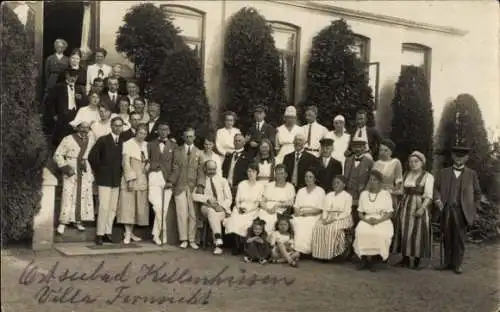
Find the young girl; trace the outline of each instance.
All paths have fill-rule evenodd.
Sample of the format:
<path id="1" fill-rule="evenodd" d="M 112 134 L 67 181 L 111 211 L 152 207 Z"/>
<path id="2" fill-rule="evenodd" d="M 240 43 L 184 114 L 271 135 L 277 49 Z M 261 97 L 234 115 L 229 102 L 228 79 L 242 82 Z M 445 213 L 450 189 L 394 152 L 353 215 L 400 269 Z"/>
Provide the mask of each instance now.
<path id="1" fill-rule="evenodd" d="M 261 264 L 266 264 L 270 256 L 271 250 L 269 244 L 267 240 L 267 234 L 265 230 L 265 221 L 257 217 L 249 228 L 247 234 L 244 246 L 244 261 L 248 263 L 253 262 L 258 262 Z"/>
<path id="2" fill-rule="evenodd" d="M 271 255 L 272 263 L 287 263 L 294 267 L 298 266 L 297 262 L 301 253 L 295 251 L 294 246 L 293 231 L 290 220 L 290 216 L 281 214 L 278 214 L 278 219 L 275 226 L 275 231 L 270 235 L 269 240 L 272 247 Z"/>

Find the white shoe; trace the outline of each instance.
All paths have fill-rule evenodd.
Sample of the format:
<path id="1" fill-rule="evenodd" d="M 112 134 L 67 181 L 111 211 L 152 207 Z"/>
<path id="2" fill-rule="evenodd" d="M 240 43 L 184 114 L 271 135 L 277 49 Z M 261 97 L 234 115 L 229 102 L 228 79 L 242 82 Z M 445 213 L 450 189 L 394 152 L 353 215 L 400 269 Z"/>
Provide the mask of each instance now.
<path id="1" fill-rule="evenodd" d="M 135 242 L 143 241 L 141 240 L 143 239 L 133 234 L 131 234 L 131 240 Z"/>
<path id="2" fill-rule="evenodd" d="M 189 244 L 192 249 L 197 250 L 199 249 L 199 245 L 198 244 L 194 242 L 190 242 Z"/>
<path id="3" fill-rule="evenodd" d="M 219 255 L 223 253 L 223 249 L 219 247 L 216 247 L 213 252 L 214 255 Z"/>
<path id="4" fill-rule="evenodd" d="M 223 245 L 223 240 L 219 238 L 215 240 L 215 245 L 220 247 L 221 246 Z"/>
<path id="5" fill-rule="evenodd" d="M 184 241 L 180 244 L 180 248 L 185 249 L 188 247 L 188 242 L 186 241 Z"/>
<path id="6" fill-rule="evenodd" d="M 58 234 L 63 235 L 65 230 L 65 225 L 63 224 L 59 224 L 56 231 L 57 231 Z"/>
<path id="7" fill-rule="evenodd" d="M 130 244 L 131 240 L 131 236 L 126 234 L 125 234 L 123 242 L 123 244 L 127 245 Z"/>
<path id="8" fill-rule="evenodd" d="M 163 244 L 167 244 L 167 236 L 166 231 L 164 234 L 163 232 L 162 239 Z"/>
<path id="9" fill-rule="evenodd" d="M 75 225 L 74 225 L 77 230 L 80 231 L 84 231 L 86 228 L 80 223 L 75 223 Z"/>
<path id="10" fill-rule="evenodd" d="M 158 236 L 154 236 L 153 239 L 153 241 L 156 245 L 161 246 L 162 244 L 162 243 L 159 237 Z"/>

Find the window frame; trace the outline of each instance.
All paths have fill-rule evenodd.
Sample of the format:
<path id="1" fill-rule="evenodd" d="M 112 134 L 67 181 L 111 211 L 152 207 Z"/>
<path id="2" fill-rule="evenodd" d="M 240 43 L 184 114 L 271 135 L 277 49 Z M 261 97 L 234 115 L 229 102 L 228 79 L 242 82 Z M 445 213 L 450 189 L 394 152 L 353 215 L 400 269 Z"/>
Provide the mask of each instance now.
<path id="1" fill-rule="evenodd" d="M 360 34 L 354 33 L 354 39 L 355 41 L 354 46 L 357 46 L 356 42 L 360 42 L 364 45 L 364 49 L 365 50 L 361 49 L 361 56 L 359 59 L 362 63 L 367 65 L 367 67 L 370 63 L 370 59 L 371 39 L 368 37 Z"/>
<path id="2" fill-rule="evenodd" d="M 405 51 L 409 51 L 420 52 L 424 53 L 424 64 L 423 66 L 424 74 L 427 80 L 429 86 L 430 86 L 431 80 L 431 60 L 432 50 L 433 49 L 428 46 L 422 44 L 416 43 L 406 42 L 401 44 L 401 53 L 402 55 Z M 406 66 L 410 66 L 412 65 L 405 64 L 401 64 L 401 67 Z"/>
<path id="3" fill-rule="evenodd" d="M 174 25 L 182 30 L 183 29 L 175 24 L 175 16 L 192 17 L 199 18 L 201 22 L 200 24 L 201 29 L 199 30 L 200 38 L 193 37 L 180 34 L 185 44 L 189 46 L 191 44 L 198 44 L 200 48 L 198 56 L 200 60 L 201 69 L 204 75 L 205 56 L 206 28 L 206 12 L 189 6 L 176 4 L 163 4 L 159 7 L 166 12 L 172 17 Z"/>
<path id="4" fill-rule="evenodd" d="M 298 98 L 297 93 L 297 87 L 299 84 L 300 55 L 300 50 L 301 28 L 297 25 L 282 21 L 274 20 L 268 20 L 267 23 L 273 31 L 273 32 L 282 30 L 280 31 L 286 32 L 295 33 L 295 42 L 292 51 L 277 48 L 278 52 L 287 56 L 292 56 L 294 60 L 293 69 L 293 79 L 289 79 L 290 83 L 289 88 L 291 88 L 290 94 L 291 98 L 289 100 L 289 95 L 286 95 L 286 98 L 289 105 L 295 105 Z"/>

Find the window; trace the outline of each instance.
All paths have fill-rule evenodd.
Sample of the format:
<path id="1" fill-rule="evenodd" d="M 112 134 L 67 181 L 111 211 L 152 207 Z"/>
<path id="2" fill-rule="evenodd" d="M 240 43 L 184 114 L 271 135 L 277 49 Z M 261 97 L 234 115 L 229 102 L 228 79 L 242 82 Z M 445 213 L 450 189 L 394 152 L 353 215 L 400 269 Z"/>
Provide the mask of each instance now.
<path id="1" fill-rule="evenodd" d="M 430 82 L 430 66 L 431 48 L 419 44 L 411 43 L 403 43 L 402 48 L 402 66 L 414 66 L 422 68 L 425 76 L 426 76 L 428 82 Z"/>
<path id="2" fill-rule="evenodd" d="M 199 10 L 181 5 L 162 5 L 161 8 L 168 12 L 173 19 L 173 24 L 180 29 L 180 34 L 186 43 L 199 57 L 202 65 L 203 65 L 204 55 L 204 41 L 205 19 L 205 13 Z"/>
<path id="3" fill-rule="evenodd" d="M 354 37 L 354 44 L 351 48 L 352 50 L 362 62 L 366 64 L 367 68 L 370 61 L 370 38 L 361 35 L 355 34 Z"/>
<path id="4" fill-rule="evenodd" d="M 300 31 L 299 27 L 283 22 L 270 21 L 269 23 L 272 28 L 276 47 L 280 55 L 280 64 L 284 74 L 284 82 L 285 94 L 290 105 L 295 105 L 295 99 L 296 72 L 298 67 L 299 53 L 299 41 Z"/>

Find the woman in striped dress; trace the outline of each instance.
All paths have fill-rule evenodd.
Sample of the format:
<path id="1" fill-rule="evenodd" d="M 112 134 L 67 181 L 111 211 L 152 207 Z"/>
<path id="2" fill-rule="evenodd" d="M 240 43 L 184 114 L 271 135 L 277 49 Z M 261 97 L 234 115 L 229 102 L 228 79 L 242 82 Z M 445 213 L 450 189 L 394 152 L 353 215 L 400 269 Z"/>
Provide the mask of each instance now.
<path id="1" fill-rule="evenodd" d="M 426 161 L 425 157 L 422 153 L 415 151 L 410 155 L 409 160 L 410 170 L 405 177 L 403 184 L 404 192 L 400 207 L 396 216 L 395 231 L 395 236 L 393 248 L 393 253 L 401 253 L 403 258 L 396 266 L 411 267 L 411 258 L 414 259 L 412 268 L 421 270 L 420 263 L 421 258 L 431 258 L 432 239 L 430 210 L 432 201 L 434 180 L 433 176 L 422 168 Z"/>
<path id="2" fill-rule="evenodd" d="M 324 202 L 322 216 L 317 222 L 313 231 L 312 242 L 312 254 L 313 258 L 324 260 L 329 260 L 344 253 L 347 247 L 345 231 L 353 225 L 351 213 L 352 203 L 352 196 L 344 190 L 345 186 L 345 178 L 339 174 L 333 181 L 333 191 L 327 194 Z"/>

